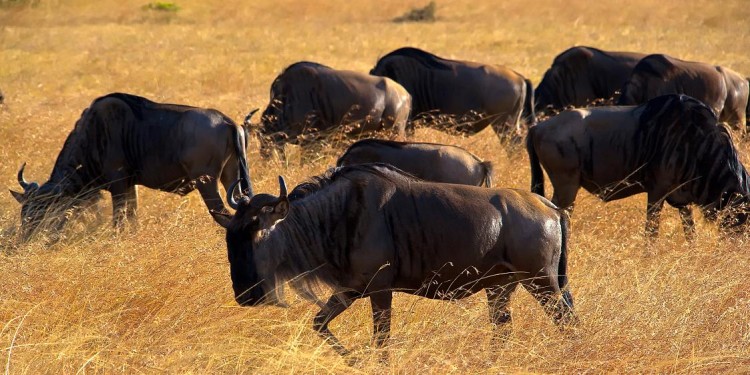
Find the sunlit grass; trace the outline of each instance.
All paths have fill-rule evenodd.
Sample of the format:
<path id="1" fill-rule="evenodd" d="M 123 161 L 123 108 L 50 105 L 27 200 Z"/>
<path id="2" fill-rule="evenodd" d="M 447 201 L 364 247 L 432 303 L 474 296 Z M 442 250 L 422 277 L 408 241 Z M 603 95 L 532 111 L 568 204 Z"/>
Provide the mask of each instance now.
<path id="1" fill-rule="evenodd" d="M 582 324 L 570 335 L 561 334 L 529 295 L 520 289 L 513 298 L 513 331 L 506 344 L 493 343 L 483 294 L 449 304 L 396 294 L 390 364 L 379 364 L 380 353 L 369 348 L 371 317 L 368 301 L 359 301 L 330 326 L 360 360 L 353 368 L 335 354 L 309 328 L 316 308 L 296 299 L 290 309 L 238 307 L 233 300 L 222 230 L 210 218 L 197 192 L 184 197 L 139 189 L 140 229 L 119 234 L 109 228 L 111 205 L 109 198 L 98 204 L 101 212 L 70 223 L 63 239 L 51 246 L 41 239 L 20 245 L 15 242 L 20 207 L 7 192 L 0 201 L 0 369 L 16 373 L 134 372 L 205 373 L 336 373 L 612 372 L 747 372 L 750 366 L 750 296 L 746 282 L 750 274 L 746 238 L 724 240 L 710 224 L 699 221 L 696 242 L 686 244 L 675 209 L 664 209 L 660 240 L 648 249 L 641 235 L 645 219 L 645 196 L 604 204 L 585 192 L 579 195 L 574 215 L 570 255 L 570 280 Z M 0 175 L 8 188 L 17 189 L 16 170 L 26 160 L 28 179 L 42 182 L 48 176 L 63 141 L 84 108 L 96 97 L 114 91 L 130 92 L 161 101 L 213 107 L 240 121 L 250 109 L 267 105 L 270 82 L 286 65 L 301 60 L 317 61 L 336 68 L 368 71 L 379 56 L 401 46 L 413 45 L 447 57 L 505 64 L 537 82 L 556 54 L 576 43 L 611 49 L 669 53 L 682 58 L 717 63 L 750 75 L 749 7 L 742 1 L 597 2 L 439 1 L 436 23 L 394 24 L 389 21 L 426 1 L 370 2 L 227 1 L 219 3 L 179 0 L 180 11 L 169 15 L 168 21 L 141 9 L 148 1 L 50 1 L 0 8 L 0 84 L 7 104 L 0 105 Z M 473 137 L 460 137 L 420 128 L 415 140 L 456 144 L 495 164 L 495 185 L 528 189 L 530 179 L 526 154 L 521 149 L 509 154 L 489 129 Z M 276 175 L 283 174 L 291 186 L 332 165 L 346 144 L 337 141 L 314 162 L 300 165 L 298 149 L 291 148 L 289 163 L 260 160 L 256 141 L 251 142 L 249 158 L 256 191 L 277 193 Z M 740 145 L 744 160 L 749 147 Z"/>

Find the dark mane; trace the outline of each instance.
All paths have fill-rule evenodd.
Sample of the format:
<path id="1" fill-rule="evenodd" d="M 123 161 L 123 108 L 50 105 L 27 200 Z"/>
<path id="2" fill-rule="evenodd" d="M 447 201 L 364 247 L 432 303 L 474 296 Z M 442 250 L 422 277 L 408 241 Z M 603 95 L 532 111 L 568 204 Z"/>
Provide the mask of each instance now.
<path id="1" fill-rule="evenodd" d="M 420 179 L 389 164 L 383 163 L 372 163 L 341 167 L 334 167 L 329 169 L 320 175 L 311 177 L 306 180 L 295 187 L 288 196 L 291 201 L 301 200 L 318 192 L 342 178 L 346 178 L 351 174 L 361 172 L 375 175 L 386 180 L 394 182 L 401 180 L 416 181 L 421 181 Z"/>
<path id="2" fill-rule="evenodd" d="M 302 66 L 309 66 L 317 68 L 333 69 L 330 67 L 316 62 L 306 61 L 300 61 L 292 64 L 286 67 L 282 73 L 288 71 L 288 70 Z"/>
<path id="3" fill-rule="evenodd" d="M 452 68 L 446 63 L 447 60 L 420 49 L 412 47 L 404 47 L 393 51 L 382 57 L 379 61 L 394 56 L 408 57 L 417 61 L 421 64 L 432 69 L 449 70 Z"/>
<path id="4" fill-rule="evenodd" d="M 714 203 L 729 189 L 737 189 L 737 192 L 746 195 L 750 194 L 747 173 L 740 160 L 729 133 L 719 122 L 713 110 L 697 99 L 684 95 L 665 95 L 653 99 L 641 106 L 643 111 L 639 119 L 639 128 L 636 134 L 639 144 L 644 146 L 641 164 L 652 163 L 663 165 L 684 164 L 684 160 L 694 159 L 695 163 L 687 163 L 681 171 L 684 181 L 690 181 L 687 185 L 697 199 L 697 203 L 704 206 Z"/>

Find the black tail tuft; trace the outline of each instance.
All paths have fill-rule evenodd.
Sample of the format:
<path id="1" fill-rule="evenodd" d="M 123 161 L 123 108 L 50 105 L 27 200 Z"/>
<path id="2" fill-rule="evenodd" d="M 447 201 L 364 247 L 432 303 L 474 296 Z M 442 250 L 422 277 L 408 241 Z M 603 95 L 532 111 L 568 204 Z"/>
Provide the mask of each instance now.
<path id="1" fill-rule="evenodd" d="M 524 100 L 524 104 L 522 112 L 522 117 L 528 126 L 536 125 L 536 119 L 534 97 L 534 89 L 532 84 L 529 79 L 525 79 L 526 92 L 526 96 Z"/>
<path id="2" fill-rule="evenodd" d="M 560 258 L 558 266 L 558 281 L 559 287 L 562 292 L 563 301 L 572 309 L 574 303 L 573 298 L 567 287 L 568 282 L 567 271 L 567 258 L 569 234 L 569 219 L 568 215 L 564 210 L 560 210 L 560 221 L 562 241 L 561 242 Z"/>
<path id="3" fill-rule="evenodd" d="M 238 162 L 239 169 L 238 174 L 241 181 L 240 184 L 241 191 L 248 196 L 252 197 L 253 195 L 252 181 L 251 181 L 247 159 L 246 148 L 247 148 L 248 132 L 246 127 L 242 126 L 238 126 L 233 123 L 229 123 L 235 131 L 235 138 L 234 142 L 235 152 Z"/>
<path id="4" fill-rule="evenodd" d="M 544 196 L 544 175 L 533 143 L 533 139 L 536 127 L 531 127 L 527 135 L 526 144 L 527 151 L 529 158 L 531 173 L 531 192 L 539 195 Z"/>

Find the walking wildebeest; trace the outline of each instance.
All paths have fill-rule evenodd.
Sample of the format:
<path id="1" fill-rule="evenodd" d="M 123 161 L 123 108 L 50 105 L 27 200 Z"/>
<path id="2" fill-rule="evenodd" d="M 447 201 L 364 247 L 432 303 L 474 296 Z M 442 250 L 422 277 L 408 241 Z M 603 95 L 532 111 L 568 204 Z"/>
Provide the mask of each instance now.
<path id="1" fill-rule="evenodd" d="M 554 188 L 552 202 L 562 208 L 572 208 L 577 192 L 581 187 L 605 201 L 616 200 L 644 192 L 648 194 L 646 233 L 653 238 L 658 234 L 659 217 L 664 201 L 679 209 L 686 236 L 690 240 L 694 231 L 690 204 L 697 204 L 709 220 L 715 220 L 718 212 L 726 208 L 735 208 L 721 222 L 721 227 L 733 227 L 746 221 L 746 214 L 740 208 L 750 194 L 747 172 L 739 160 L 730 136 L 725 128 L 718 125 L 714 112 L 702 102 L 684 95 L 666 95 L 651 100 L 640 106 L 601 107 L 566 111 L 530 129 L 527 140 L 532 176 L 531 191 L 544 196 L 544 178 L 542 167 L 546 170 Z"/>
<path id="2" fill-rule="evenodd" d="M 336 70 L 323 65 L 311 62 L 298 62 L 287 67 L 272 83 L 270 103 L 263 113 L 260 124 L 256 126 L 261 145 L 261 156 L 268 158 L 274 148 L 283 156 L 283 145 L 287 143 L 298 144 L 304 147 L 314 146 L 318 139 L 314 135 L 334 130 L 344 125 L 355 126 L 347 134 L 358 135 L 392 128 L 397 135 L 403 137 L 411 108 L 411 97 L 402 86 L 390 79 L 346 70 Z M 305 134 L 313 135 L 311 140 Z"/>
<path id="3" fill-rule="evenodd" d="M 542 80 L 535 90 L 535 110 L 540 113 L 550 106 L 553 110 L 562 110 L 569 106 L 580 107 L 585 106 L 597 99 L 608 99 L 613 97 L 618 89 L 619 91 L 630 77 L 633 68 L 645 54 L 628 52 L 605 51 L 590 47 L 582 46 L 577 46 L 568 49 L 556 56 L 551 66 L 545 73 Z"/>
<path id="4" fill-rule="evenodd" d="M 624 86 L 618 104 L 623 105 L 638 105 L 658 96 L 669 94 L 684 94 L 702 101 L 715 111 L 720 120 L 727 123 L 736 130 L 745 131 L 748 102 L 749 89 L 747 80 L 731 69 L 699 62 L 685 61 L 661 54 L 654 54 L 645 57 L 636 65 L 630 78 Z"/>
<path id="5" fill-rule="evenodd" d="M 336 166 L 345 166 L 372 163 L 384 163 L 392 165 L 414 176 L 427 181 L 492 187 L 492 163 L 483 161 L 473 154 L 457 146 L 430 143 L 412 142 L 402 142 L 374 139 L 366 139 L 357 142 L 350 146 L 337 162 Z"/>
<path id="6" fill-rule="evenodd" d="M 367 164 L 333 169 L 296 187 L 288 197 L 284 179 L 280 176 L 280 196 L 261 194 L 231 204 L 240 206 L 234 217 L 215 214 L 225 228 L 232 283 L 236 301 L 244 307 L 279 301 L 275 293 L 279 281 L 304 275 L 332 287 L 335 293 L 314 318 L 314 329 L 342 355 L 348 353 L 328 328 L 329 322 L 349 307 L 356 299 L 369 297 L 373 309 L 374 337 L 377 346 L 382 346 L 389 337 L 392 293 L 398 291 L 434 299 L 448 300 L 464 298 L 485 288 L 492 322 L 498 325 L 510 322 L 511 317 L 506 305 L 518 282 L 533 294 L 558 324 L 575 321 L 572 297 L 567 289 L 567 257 L 568 217 L 545 198 L 525 191 L 510 189 L 490 189 L 465 185 L 433 183 L 417 179 L 387 164 Z"/>
<path id="7" fill-rule="evenodd" d="M 388 77 L 401 84 L 412 96 L 412 118 L 424 113 L 431 112 L 459 116 L 474 112 L 481 114 L 485 117 L 478 121 L 462 125 L 454 130 L 469 134 L 475 134 L 490 125 L 501 140 L 509 136 L 517 138 L 521 131 L 520 122 L 525 118 L 530 124 L 535 122 L 533 98 L 533 88 L 530 81 L 518 73 L 503 66 L 445 59 L 416 48 L 406 47 L 391 52 L 379 59 L 370 74 Z"/>
<path id="8" fill-rule="evenodd" d="M 241 190 L 252 191 L 245 153 L 246 143 L 244 131 L 230 119 L 217 110 L 170 104 L 156 103 L 138 96 L 120 93 L 114 93 L 95 99 L 77 121 L 58 156 L 49 180 L 41 185 L 26 182 L 23 176 L 25 163 L 18 172 L 18 181 L 25 192 L 10 192 L 22 206 L 21 211 L 23 237 L 27 238 L 43 220 L 57 221 L 58 228 L 64 224 L 64 215 L 59 214 L 61 209 L 74 208 L 98 195 L 100 190 L 107 190 L 112 194 L 115 226 L 119 226 L 127 219 L 135 219 L 137 204 L 136 184 L 184 195 L 197 188 L 210 211 L 227 212 L 218 191 L 218 178 L 227 189 L 240 176 L 242 183 Z"/>

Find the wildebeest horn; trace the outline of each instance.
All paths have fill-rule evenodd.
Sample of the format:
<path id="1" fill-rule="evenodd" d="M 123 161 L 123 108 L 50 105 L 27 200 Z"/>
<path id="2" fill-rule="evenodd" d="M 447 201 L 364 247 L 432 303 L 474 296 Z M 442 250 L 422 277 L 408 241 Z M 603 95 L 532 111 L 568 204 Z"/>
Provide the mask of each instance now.
<path id="1" fill-rule="evenodd" d="M 282 198 L 287 196 L 287 188 L 285 180 L 283 176 L 279 176 L 280 192 L 280 193 L 279 197 Z"/>
<path id="2" fill-rule="evenodd" d="M 227 191 L 228 192 L 227 201 L 230 207 L 235 210 L 238 210 L 239 206 L 239 204 L 235 198 L 234 196 L 234 192 L 236 189 L 241 180 L 242 179 L 237 179 L 229 188 Z"/>
<path id="3" fill-rule="evenodd" d="M 23 175 L 26 164 L 26 162 L 24 162 L 20 168 L 17 175 L 17 178 L 20 185 L 24 190 L 25 191 L 27 191 L 32 185 L 25 180 Z"/>
<path id="4" fill-rule="evenodd" d="M 244 124 L 248 126 L 251 124 L 250 120 L 255 113 L 259 111 L 259 107 L 255 109 L 251 110 L 247 115 L 244 120 Z"/>

